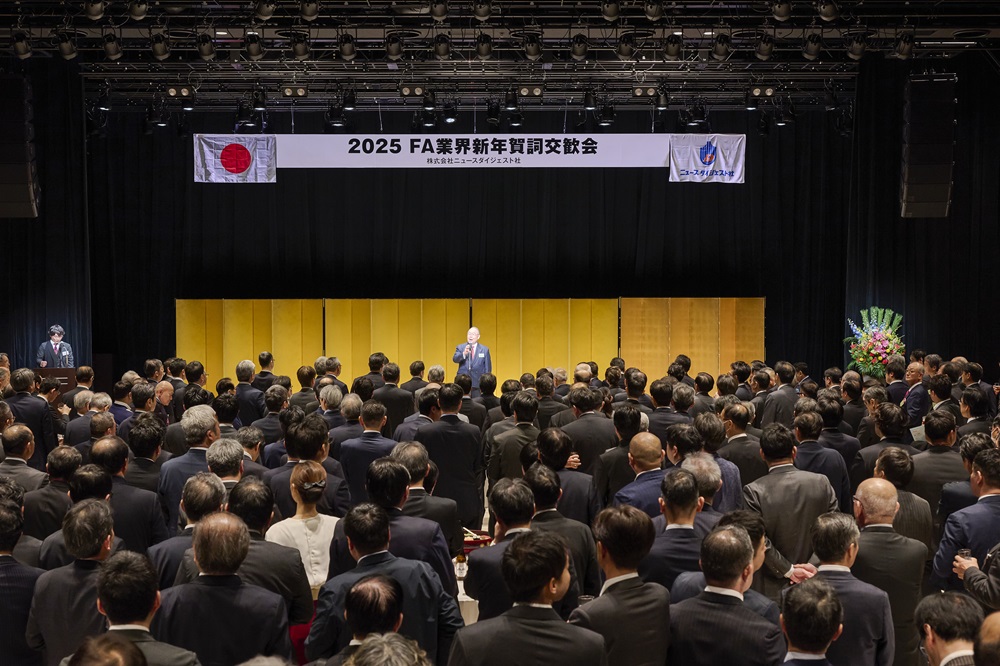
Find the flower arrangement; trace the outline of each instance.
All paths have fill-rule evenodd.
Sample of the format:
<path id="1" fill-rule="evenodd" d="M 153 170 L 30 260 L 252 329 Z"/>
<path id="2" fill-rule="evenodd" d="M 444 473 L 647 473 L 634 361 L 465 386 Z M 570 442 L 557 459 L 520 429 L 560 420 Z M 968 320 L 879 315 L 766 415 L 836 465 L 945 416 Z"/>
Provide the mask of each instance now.
<path id="1" fill-rule="evenodd" d="M 892 355 L 905 353 L 905 346 L 899 333 L 902 320 L 902 315 L 891 310 L 873 307 L 861 311 L 861 327 L 849 318 L 847 320 L 854 335 L 844 339 L 844 343 L 849 345 L 849 354 L 852 360 L 847 368 L 857 370 L 864 375 L 881 379 L 885 376 L 885 366 Z"/>

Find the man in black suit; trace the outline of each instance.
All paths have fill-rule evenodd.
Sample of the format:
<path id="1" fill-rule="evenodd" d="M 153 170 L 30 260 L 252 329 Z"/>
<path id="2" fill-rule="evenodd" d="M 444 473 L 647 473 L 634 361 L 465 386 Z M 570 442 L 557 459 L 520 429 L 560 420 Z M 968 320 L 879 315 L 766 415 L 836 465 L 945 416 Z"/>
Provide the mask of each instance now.
<path id="1" fill-rule="evenodd" d="M 919 363 L 911 363 L 905 370 L 905 380 L 909 387 L 906 391 L 901 403 L 905 410 L 907 419 L 906 428 L 906 433 L 909 433 L 909 429 L 921 425 L 923 417 L 927 414 L 931 406 L 930 397 L 927 390 L 923 384 L 923 365 Z M 912 441 L 912 437 L 904 441 Z"/>
<path id="2" fill-rule="evenodd" d="M 441 415 L 438 390 L 435 388 L 423 390 L 417 400 L 418 411 L 405 419 L 393 432 L 392 439 L 397 442 L 403 442 L 414 441 L 418 429 L 422 426 L 438 420 Z"/>
<path id="3" fill-rule="evenodd" d="M 553 397 L 554 388 L 552 379 L 544 375 L 536 379 L 536 388 L 538 403 L 538 410 L 535 423 L 540 431 L 549 427 L 550 420 L 556 413 L 570 409 L 568 405 Z"/>
<path id="4" fill-rule="evenodd" d="M 862 399 L 863 392 L 861 383 L 857 380 L 852 378 L 843 380 L 841 387 L 841 396 L 844 400 L 843 411 L 843 421 L 850 426 L 853 434 L 857 436 L 861 421 L 867 414 L 867 410 Z"/>
<path id="5" fill-rule="evenodd" d="M 943 525 L 951 514 L 976 503 L 977 499 L 971 488 L 969 481 L 954 481 L 944 484 L 941 490 L 941 497 L 937 512 L 937 522 Z M 957 444 L 962 460 L 962 465 L 971 476 L 972 466 L 976 455 L 983 450 L 996 447 L 991 438 L 982 434 L 973 434 L 965 437 Z"/>
<path id="6" fill-rule="evenodd" d="M 58 447 L 48 455 L 47 468 L 50 484 L 24 494 L 24 527 L 23 532 L 37 539 L 42 540 L 61 528 L 63 518 L 72 505 L 72 501 L 68 496 L 69 488 L 68 481 L 81 465 L 81 457 L 78 451 L 70 447 Z"/>
<path id="7" fill-rule="evenodd" d="M 199 666 L 198 658 L 193 652 L 155 640 L 149 630 L 153 618 L 160 606 L 160 597 L 157 586 L 157 573 L 147 558 L 133 552 L 123 551 L 110 557 L 101 568 L 97 582 L 97 609 L 108 621 L 108 631 L 135 644 L 146 658 L 149 664 L 167 666 Z"/>
<path id="8" fill-rule="evenodd" d="M 16 393 L 5 400 L 18 423 L 23 424 L 31 430 L 35 444 L 33 452 L 26 460 L 28 465 L 37 471 L 43 471 L 48 453 L 58 445 L 47 400 L 30 394 L 34 387 L 35 374 L 27 368 L 20 368 L 11 373 L 10 385 Z"/>
<path id="9" fill-rule="evenodd" d="M 977 432 L 987 434 L 991 432 L 990 418 L 988 414 L 989 404 L 986 394 L 976 385 L 972 385 L 964 390 L 959 401 L 959 406 L 964 424 L 958 429 L 958 436 Z"/>
<path id="10" fill-rule="evenodd" d="M 437 495 L 455 500 L 458 506 L 463 526 L 470 529 L 480 529 L 482 525 L 483 509 L 482 497 L 483 461 L 480 429 L 470 423 L 464 423 L 457 416 L 462 403 L 463 389 L 456 384 L 445 384 L 439 391 L 439 402 L 442 416 L 439 421 L 421 426 L 416 433 L 416 439 L 426 447 L 430 458 L 440 469 L 440 477 L 436 490 Z"/>
<path id="11" fill-rule="evenodd" d="M 845 513 L 851 513 L 852 500 L 850 480 L 847 467 L 842 456 L 834 450 L 821 446 L 817 440 L 823 429 L 823 418 L 816 412 L 804 412 L 794 418 L 794 431 L 797 441 L 797 453 L 794 462 L 796 468 L 822 475 L 827 478 L 837 497 L 840 510 Z"/>
<path id="12" fill-rule="evenodd" d="M 1 500 L 0 505 L 0 593 L 5 601 L 0 606 L 0 654 L 4 655 L 4 663 L 14 666 L 41 666 L 41 654 L 28 647 L 25 638 L 25 633 L 34 592 L 37 580 L 44 572 L 40 569 L 23 565 L 14 559 L 13 551 L 22 534 L 23 522 L 21 509 L 13 501 Z"/>
<path id="13" fill-rule="evenodd" d="M 700 560 L 707 584 L 706 589 L 697 596 L 673 605 L 670 612 L 670 634 L 669 663 L 696 666 L 715 666 L 729 663 L 771 665 L 779 664 L 785 653 L 785 646 L 779 628 L 745 606 L 742 595 L 749 587 L 753 577 L 753 560 L 754 550 L 746 530 L 732 524 L 718 529 L 706 536 L 701 546 Z M 706 627 L 726 627 L 724 641 L 716 632 L 706 631 Z"/>
<path id="14" fill-rule="evenodd" d="M 264 435 L 265 445 L 273 443 L 281 439 L 283 435 L 278 416 L 281 411 L 289 406 L 287 392 L 282 386 L 271 386 L 264 393 L 264 400 L 267 412 L 265 416 L 256 420 L 250 424 L 260 429 Z"/>
<path id="15" fill-rule="evenodd" d="M 532 530 L 516 536 L 504 552 L 502 569 L 505 581 L 515 606 L 498 617 L 479 622 L 459 631 L 455 637 L 448 662 L 449 666 L 497 666 L 513 663 L 545 663 L 557 654 L 561 662 L 585 665 L 604 665 L 608 663 L 603 638 L 597 633 L 564 622 L 550 606 L 566 594 L 570 586 L 569 560 L 565 551 L 565 541 L 557 534 Z"/>
<path id="16" fill-rule="evenodd" d="M 537 440 L 538 460 L 555 472 L 559 478 L 562 494 L 557 505 L 558 512 L 568 518 L 591 526 L 599 510 L 596 493 L 593 486 L 592 477 L 574 469 L 568 469 L 566 465 L 573 451 L 573 440 L 560 428 L 549 428 L 540 433 Z"/>
<path id="17" fill-rule="evenodd" d="M 57 324 L 49 327 L 48 331 L 49 341 L 43 343 L 38 347 L 35 358 L 36 366 L 42 368 L 75 368 L 75 362 L 72 347 L 63 340 L 65 332 L 62 326 Z"/>
<path id="18" fill-rule="evenodd" d="M 842 432 L 839 427 L 841 423 L 846 422 L 844 418 L 845 408 L 838 400 L 822 397 L 817 402 L 817 412 L 822 420 L 822 429 L 818 437 L 818 443 L 823 447 L 837 452 L 842 458 L 848 470 L 849 470 L 861 448 L 861 443 L 857 438 Z"/>
<path id="19" fill-rule="evenodd" d="M 346 548 L 357 566 L 330 578 L 321 588 L 314 619 L 306 644 L 306 655 L 308 659 L 326 658 L 345 648 L 352 636 L 344 628 L 345 599 L 356 583 L 374 574 L 382 574 L 394 578 L 403 589 L 401 634 L 417 641 L 435 663 L 443 664 L 454 633 L 464 624 L 454 597 L 442 585 L 431 566 L 425 562 L 398 557 L 392 554 L 392 540 L 396 540 L 396 531 L 391 529 L 389 515 L 380 507 L 366 502 L 354 507 L 337 526 L 346 542 Z M 390 461 L 391 466 L 403 467 Z"/>
<path id="20" fill-rule="evenodd" d="M 858 554 L 851 568 L 852 574 L 862 581 L 874 585 L 888 594 L 895 635 L 895 663 L 901 666 L 917 666 L 919 642 L 918 629 L 913 620 L 914 611 L 920 599 L 924 567 L 929 552 L 925 544 L 898 534 L 891 525 L 899 506 L 895 486 L 883 479 L 868 479 L 857 488 L 854 500 L 854 514 L 861 531 L 858 541 Z"/>
<path id="21" fill-rule="evenodd" d="M 344 600 L 344 616 L 352 637 L 350 643 L 327 661 L 325 666 L 342 666 L 354 655 L 370 636 L 375 640 L 398 631 L 403 619 L 403 588 L 395 578 L 382 574 L 374 574 L 361 579 L 350 588 Z"/>
<path id="22" fill-rule="evenodd" d="M 900 405 L 904 402 L 909 385 L 906 376 L 908 368 L 904 360 L 897 358 L 892 358 L 886 366 L 885 376 L 887 399 L 895 404 Z"/>
<path id="23" fill-rule="evenodd" d="M 184 559 L 184 553 L 191 548 L 194 526 L 207 515 L 224 510 L 226 501 L 226 488 L 218 477 L 210 472 L 201 472 L 188 479 L 184 485 L 180 507 L 187 525 L 174 536 L 151 547 L 146 553 L 158 572 L 158 589 L 165 589 L 173 585 Z"/>
<path id="24" fill-rule="evenodd" d="M 964 370 L 961 375 L 961 382 L 965 387 L 978 386 L 986 397 L 988 402 L 987 415 L 991 419 L 997 415 L 997 397 L 992 385 L 982 380 L 983 374 L 983 369 L 981 364 L 973 362 L 969 362 L 965 366 Z"/>
<path id="25" fill-rule="evenodd" d="M 397 442 L 383 436 L 381 432 L 387 421 L 385 405 L 373 399 L 364 403 L 361 412 L 361 421 L 365 429 L 359 437 L 344 441 L 340 447 L 339 456 L 349 488 L 352 502 L 356 503 L 369 501 L 365 485 L 368 467 L 375 460 L 389 455 Z"/>
<path id="26" fill-rule="evenodd" d="M 912 456 L 920 452 L 912 446 L 903 442 L 907 432 L 906 415 L 903 409 L 891 403 L 886 402 L 879 405 L 874 417 L 875 430 L 878 438 L 877 443 L 861 449 L 855 457 L 850 470 L 851 481 L 852 487 L 856 488 L 864 479 L 873 477 L 876 459 L 883 450 L 889 447 L 897 447 L 902 449 Z"/>
<path id="27" fill-rule="evenodd" d="M 956 423 L 952 414 L 944 409 L 929 413 L 924 420 L 925 434 L 927 442 L 927 449 L 913 456 L 914 475 L 907 487 L 910 491 L 927 501 L 933 513 L 937 514 L 942 488 L 945 484 L 956 481 L 967 481 L 969 474 L 963 464 L 957 441 Z M 941 521 L 935 519 L 936 535 L 940 530 Z"/>
<path id="28" fill-rule="evenodd" d="M 462 401 L 458 413 L 466 417 L 471 425 L 475 425 L 482 432 L 485 430 L 488 411 L 485 406 L 476 401 L 472 394 L 475 389 L 472 387 L 472 379 L 468 374 L 460 373 L 455 378 L 455 384 L 461 387 L 463 394 Z"/>
<path id="29" fill-rule="evenodd" d="M 792 427 L 794 405 L 798 398 L 795 388 L 791 385 L 795 371 L 791 363 L 780 361 L 775 364 L 775 372 L 778 378 L 778 386 L 769 394 L 764 402 L 761 418 L 762 428 L 772 423 L 780 423 L 790 428 Z"/>
<path id="30" fill-rule="evenodd" d="M 342 442 L 360 437 L 365 429 L 360 420 L 363 402 L 358 395 L 348 394 L 343 397 L 340 406 L 340 413 L 344 420 L 343 425 L 329 429 L 330 447 L 330 456 L 335 459 L 340 460 L 340 453 Z"/>
<path id="31" fill-rule="evenodd" d="M 490 410 L 499 406 L 499 399 L 495 394 L 497 387 L 497 377 L 492 373 L 484 373 L 480 377 L 480 395 L 472 400 L 482 406 L 487 410 L 487 419 Z M 555 397 L 556 402 L 562 403 L 562 399 Z M 484 422 L 483 430 L 487 427 Z"/>
<path id="32" fill-rule="evenodd" d="M 689 415 L 693 418 L 702 413 L 714 413 L 714 400 L 710 394 L 715 385 L 715 380 L 710 374 L 702 372 L 696 375 L 695 380 L 695 397 L 694 402 L 689 410 Z"/>
<path id="33" fill-rule="evenodd" d="M 248 528 L 238 516 L 228 512 L 218 512 L 203 518 L 194 529 L 193 550 L 197 568 L 189 583 L 172 587 L 161 594 L 161 606 L 152 623 L 151 630 L 156 639 L 196 653 L 200 662 L 205 665 L 238 663 L 258 655 L 273 655 L 286 659 L 291 657 L 286 604 L 280 595 L 257 586 L 244 572 L 244 561 L 248 556 L 251 540 Z M 310 598 L 309 615 L 313 612 Z"/>
<path id="34" fill-rule="evenodd" d="M 40 488 L 48 483 L 48 476 L 44 471 L 40 471 L 28 464 L 35 456 L 36 451 L 34 433 L 25 425 L 16 424 L 6 428 L 2 434 L 2 441 L 5 457 L 0 463 L 0 476 L 5 476 L 14 480 L 27 492 Z"/>
<path id="35" fill-rule="evenodd" d="M 264 436 L 260 430 L 251 426 L 245 426 L 236 433 L 235 438 L 242 445 L 244 452 L 244 475 L 253 476 L 263 479 L 265 474 L 269 469 L 259 462 L 264 446 Z"/>
<path id="36" fill-rule="evenodd" d="M 618 440 L 615 446 L 600 454 L 594 467 L 594 487 L 600 507 L 610 506 L 616 493 L 635 479 L 635 471 L 629 466 L 628 457 L 629 445 L 632 439 L 640 433 L 641 425 L 641 413 L 633 404 L 623 403 L 614 413 L 612 421 Z"/>
<path id="37" fill-rule="evenodd" d="M 661 482 L 664 474 L 662 467 L 664 452 L 657 437 L 648 433 L 638 433 L 630 442 L 628 452 L 628 461 L 635 474 L 635 480 L 620 489 L 614 496 L 614 505 L 628 505 L 639 509 L 651 518 L 660 515 L 659 499 Z"/>
<path id="38" fill-rule="evenodd" d="M 155 393 L 155 386 L 141 381 L 134 384 L 130 390 L 130 396 L 134 412 L 117 428 L 117 436 L 121 437 L 127 444 L 129 441 L 131 428 L 133 425 L 137 416 L 143 413 L 155 413 L 156 400 Z"/>
<path id="39" fill-rule="evenodd" d="M 977 664 L 996 663 L 992 660 L 982 659 L 983 655 L 975 652 L 974 644 L 983 622 L 983 611 L 974 601 L 962 594 L 951 592 L 929 595 L 920 601 L 915 613 L 915 621 L 920 630 L 920 638 L 930 666 L 939 666 L 946 663 L 950 666 L 973 666 Z"/>
<path id="40" fill-rule="evenodd" d="M 928 549 L 934 552 L 933 516 L 929 504 L 923 499 L 904 489 L 909 485 L 913 472 L 912 456 L 899 447 L 889 447 L 881 452 L 877 460 L 874 476 L 890 482 L 897 490 L 897 497 L 900 507 L 895 516 L 893 527 L 899 534 L 923 542 Z"/>
<path id="41" fill-rule="evenodd" d="M 368 360 L 369 372 L 366 374 L 358 377 L 353 380 L 350 391 L 352 393 L 358 393 L 357 386 L 359 380 L 363 378 L 367 379 L 371 382 L 373 391 L 383 386 L 385 382 L 381 374 L 381 370 L 388 360 L 385 354 L 381 352 L 375 352 L 370 355 Z"/>
<path id="42" fill-rule="evenodd" d="M 66 403 L 74 409 L 71 413 L 74 417 L 69 423 L 65 425 L 63 443 L 68 446 L 75 446 L 89 440 L 90 434 L 89 422 L 92 415 L 96 413 L 91 404 L 95 394 L 89 390 L 78 392 L 74 397 L 72 403 Z"/>
<path id="43" fill-rule="evenodd" d="M 430 461 L 425 447 L 418 442 L 407 441 L 396 445 L 391 454 L 391 459 L 406 467 L 409 477 L 408 497 L 401 510 L 405 516 L 424 518 L 433 521 L 439 525 L 448 544 L 450 554 L 454 556 L 462 552 L 464 545 L 464 536 L 455 501 L 447 498 L 436 497 L 427 492 L 423 484 L 430 467 Z"/>
<path id="44" fill-rule="evenodd" d="M 128 447 L 121 439 L 113 436 L 104 438 L 95 443 L 91 451 L 91 461 L 112 476 L 113 488 L 110 503 L 114 513 L 115 534 L 123 539 L 128 550 L 145 554 L 149 547 L 168 538 L 164 516 L 160 502 L 156 493 L 126 484 L 124 476 L 128 466 Z"/>
<path id="45" fill-rule="evenodd" d="M 644 581 L 658 583 L 669 590 L 677 576 L 683 572 L 698 571 L 698 561 L 702 538 L 695 528 L 695 517 L 705 503 L 699 492 L 697 480 L 690 471 L 678 469 L 664 476 L 661 482 L 659 505 L 665 520 L 665 527 L 656 534 L 650 552 L 639 562 L 638 571 Z"/>
<path id="46" fill-rule="evenodd" d="M 159 485 L 157 491 L 168 513 L 167 527 L 169 535 L 177 532 L 179 504 L 184 484 L 188 478 L 199 472 L 208 471 L 205 455 L 209 446 L 220 437 L 218 420 L 213 410 L 208 405 L 196 405 L 186 409 L 181 421 L 186 444 L 190 448 L 182 455 L 173 457 L 161 466 Z"/>
<path id="47" fill-rule="evenodd" d="M 243 360 L 236 365 L 236 375 L 238 383 L 236 389 L 236 395 L 240 405 L 239 414 L 240 423 L 251 424 L 268 414 L 263 392 L 251 385 L 255 375 L 255 366 L 252 360 Z"/>
<path id="48" fill-rule="evenodd" d="M 828 649 L 828 657 L 833 664 L 844 665 L 862 663 L 880 666 L 892 666 L 895 652 L 895 634 L 889 599 L 886 592 L 855 578 L 850 571 L 858 552 L 859 529 L 852 517 L 836 511 L 818 516 L 813 530 L 812 541 L 814 552 L 820 563 L 816 577 L 832 586 L 845 610 L 845 624 L 841 637 Z"/>
<path id="49" fill-rule="evenodd" d="M 637 572 L 639 563 L 649 551 L 655 538 L 652 522 L 646 514 L 633 507 L 625 505 L 603 510 L 597 517 L 594 526 L 598 558 L 605 580 L 600 597 L 574 610 L 570 617 L 570 623 L 598 632 L 603 636 L 609 664 L 666 663 L 670 635 L 663 628 L 670 618 L 670 594 L 659 585 L 643 582 Z"/>
<path id="50" fill-rule="evenodd" d="M 832 666 L 826 655 L 831 643 L 839 638 L 843 629 L 844 611 L 836 593 L 830 585 L 818 579 L 812 579 L 790 588 L 784 597 L 781 624 L 788 646 L 788 652 L 783 665 L 800 666 Z"/>
<path id="51" fill-rule="evenodd" d="M 740 473 L 740 479 L 744 485 L 752 482 L 767 474 L 768 469 L 766 464 L 761 457 L 759 439 L 750 436 L 745 432 L 750 422 L 750 413 L 746 405 L 739 403 L 725 407 L 722 416 L 726 434 L 726 444 L 718 451 L 718 455 L 736 465 Z"/>
<path id="52" fill-rule="evenodd" d="M 251 385 L 258 390 L 265 392 L 274 384 L 275 376 L 273 372 L 275 360 L 273 356 L 270 352 L 264 351 L 259 354 L 258 360 L 261 370 L 252 380 Z"/>
<path id="53" fill-rule="evenodd" d="M 754 416 L 752 420 L 752 427 L 761 428 L 761 421 L 763 414 L 764 404 L 769 393 L 771 384 L 771 377 L 765 370 L 761 369 L 756 371 L 751 375 L 750 384 L 753 396 L 750 401 L 753 408 Z"/>
<path id="54" fill-rule="evenodd" d="M 323 419 L 314 413 L 307 416 L 300 422 L 289 426 L 284 440 L 287 448 L 288 461 L 282 466 L 265 472 L 262 479 L 270 488 L 274 495 L 276 505 L 282 516 L 290 517 L 295 515 L 296 505 L 291 493 L 290 482 L 292 471 L 300 461 L 314 461 L 322 465 L 327 473 L 326 484 L 317 507 L 320 513 L 340 517 L 344 516 L 351 505 L 351 497 L 341 464 L 328 456 L 328 435 Z"/>
<path id="55" fill-rule="evenodd" d="M 74 400 L 76 395 L 83 391 L 93 391 L 94 371 L 92 367 L 84 365 L 76 368 L 76 378 L 77 386 L 61 394 L 63 404 L 71 407 L 75 404 Z M 69 416 L 71 421 L 80 416 L 72 411 Z"/>
<path id="56" fill-rule="evenodd" d="M 391 436 L 407 417 L 414 413 L 414 398 L 413 394 L 399 387 L 400 369 L 396 363 L 386 363 L 382 368 L 382 376 L 385 384 L 373 392 L 372 398 L 385 406 L 387 417 L 387 423 L 383 433 L 387 436 Z"/>
<path id="57" fill-rule="evenodd" d="M 751 366 L 744 361 L 736 361 L 730 364 L 731 371 L 731 375 L 737 379 L 738 385 L 736 395 L 741 401 L 750 401 L 753 396 L 753 392 L 750 386 L 749 381 L 752 371 Z"/>
<path id="58" fill-rule="evenodd" d="M 297 380 L 300 385 L 300 390 L 290 396 L 289 401 L 290 406 L 298 407 L 308 414 L 318 408 L 318 398 L 315 393 L 314 388 L 314 383 L 316 379 L 316 371 L 312 366 L 304 365 L 299 367 L 296 373 Z"/>
<path id="59" fill-rule="evenodd" d="M 81 455 L 83 464 L 88 464 L 90 461 L 90 452 L 92 447 L 95 442 L 104 437 L 111 436 L 115 436 L 116 430 L 113 416 L 107 412 L 100 412 L 92 415 L 89 421 L 89 438 L 86 442 L 79 444 L 74 447 Z M 160 421 L 154 414 L 144 413 L 148 416 Z"/>
<path id="60" fill-rule="evenodd" d="M 428 383 L 423 378 L 425 367 L 423 361 L 418 360 L 412 362 L 409 367 L 411 378 L 399 386 L 414 395 L 420 389 L 425 387 Z"/>
<path id="61" fill-rule="evenodd" d="M 76 560 L 69 564 L 46 572 L 39 577 L 35 589 L 27 624 L 26 639 L 29 647 L 44 651 L 44 663 L 48 666 L 57 666 L 63 658 L 73 653 L 85 637 L 102 633 L 106 629 L 104 618 L 97 610 L 97 580 L 101 564 L 112 552 L 113 526 L 112 510 L 108 502 L 89 498 L 74 505 L 67 514 L 63 530 L 67 551 Z"/>
<path id="62" fill-rule="evenodd" d="M 929 379 L 927 387 L 931 403 L 931 411 L 942 410 L 948 410 L 956 419 L 958 426 L 964 425 L 965 421 L 962 415 L 958 401 L 952 398 L 952 392 L 953 388 L 952 383 L 948 375 L 944 374 L 938 374 Z"/>
<path id="63" fill-rule="evenodd" d="M 160 471 L 163 464 L 172 458 L 172 454 L 162 450 L 165 429 L 162 423 L 153 414 L 141 414 L 134 424 L 130 432 L 129 448 L 133 454 L 125 473 L 125 482 L 132 486 L 154 492 L 158 490 Z"/>
<path id="64" fill-rule="evenodd" d="M 520 478 L 522 474 L 520 459 L 521 450 L 527 445 L 537 440 L 540 431 L 533 423 L 536 418 L 539 405 L 538 399 L 528 391 L 520 391 L 510 400 L 515 419 L 515 426 L 496 436 L 488 458 L 487 475 L 491 487 L 501 478 Z"/>
<path id="65" fill-rule="evenodd" d="M 572 439 L 574 450 L 580 457 L 580 472 L 593 476 L 602 453 L 608 449 L 617 446 L 619 439 L 614 423 L 599 411 L 603 403 L 603 398 L 600 391 L 584 387 L 571 389 L 569 396 L 575 419 L 561 428 Z"/>
<path id="66" fill-rule="evenodd" d="M 670 382 L 660 379 L 653 381 L 650 387 L 651 401 L 655 408 L 648 414 L 649 424 L 648 430 L 659 438 L 665 449 L 665 440 L 666 430 L 672 425 L 680 423 L 690 423 L 691 419 L 675 412 L 671 407 L 674 385 Z"/>

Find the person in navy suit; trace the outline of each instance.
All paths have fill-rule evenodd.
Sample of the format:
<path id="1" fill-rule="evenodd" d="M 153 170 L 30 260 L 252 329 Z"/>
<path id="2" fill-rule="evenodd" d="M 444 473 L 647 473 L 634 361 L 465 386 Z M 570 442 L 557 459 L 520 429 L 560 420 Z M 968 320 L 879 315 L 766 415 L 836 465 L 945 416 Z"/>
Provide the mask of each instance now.
<path id="1" fill-rule="evenodd" d="M 826 652 L 830 645 L 840 637 L 843 629 L 844 610 L 836 593 L 830 585 L 820 579 L 811 579 L 790 588 L 784 598 L 781 625 L 789 648 L 783 665 L 802 666 L 830 666 L 831 662 L 826 659 Z"/>
<path id="2" fill-rule="evenodd" d="M 251 424 L 267 415 L 267 409 L 263 392 L 253 387 L 251 383 L 255 376 L 255 366 L 252 360 L 244 360 L 237 364 L 236 371 L 237 381 L 236 394 L 239 405 L 239 413 L 238 417 L 241 424 Z"/>
<path id="3" fill-rule="evenodd" d="M 660 514 L 660 486 L 664 473 L 661 466 L 664 454 L 659 438 L 649 433 L 638 433 L 629 444 L 628 460 L 630 466 L 636 473 L 635 480 L 622 488 L 614 495 L 614 505 L 628 505 L 638 508 L 652 518 Z"/>
<path id="4" fill-rule="evenodd" d="M 36 366 L 42 368 L 75 368 L 75 363 L 72 348 L 68 343 L 62 342 L 65 332 L 62 326 L 55 324 L 48 329 L 49 341 L 41 343 L 36 353 Z"/>
<path id="5" fill-rule="evenodd" d="M 4 663 L 13 666 L 41 666 L 41 654 L 27 646 L 25 634 L 34 591 L 37 580 L 45 571 L 23 565 L 15 560 L 12 553 L 15 546 L 22 535 L 23 523 L 22 511 L 13 501 L 0 501 L 0 593 L 5 601 L 0 606 L 0 654 L 4 655 Z"/>
<path id="6" fill-rule="evenodd" d="M 645 581 L 658 583 L 669 589 L 678 575 L 683 572 L 699 570 L 699 558 L 702 546 L 702 535 L 695 530 L 695 517 L 705 502 L 700 496 L 696 477 L 690 471 L 680 469 L 664 476 L 661 485 L 660 507 L 666 520 L 665 527 L 657 533 L 650 552 L 638 565 L 639 574 Z"/>
<path id="7" fill-rule="evenodd" d="M 10 386 L 16 393 L 5 400 L 17 423 L 24 424 L 32 431 L 35 446 L 33 453 L 27 460 L 27 464 L 35 470 L 44 471 L 48 453 L 58 445 L 50 409 L 46 400 L 30 393 L 34 389 L 35 374 L 27 368 L 20 368 L 11 373 Z"/>
<path id="8" fill-rule="evenodd" d="M 214 412 L 209 405 L 197 405 L 185 411 L 181 423 L 189 449 L 185 454 L 171 458 L 161 467 L 158 493 L 168 513 L 167 529 L 171 536 L 177 532 L 180 501 L 185 481 L 199 472 L 209 472 L 205 456 L 209 446 L 220 437 L 219 424 Z"/>
<path id="9" fill-rule="evenodd" d="M 359 437 L 345 441 L 341 444 L 339 456 L 348 485 L 352 502 L 357 503 L 368 501 L 366 482 L 368 466 L 376 459 L 389 456 L 397 442 L 382 436 L 381 431 L 387 421 L 385 405 L 371 398 L 362 405 L 361 420 L 364 426 L 364 431 Z"/>
<path id="10" fill-rule="evenodd" d="M 817 441 L 823 430 L 823 419 L 817 412 L 804 412 L 794 418 L 794 431 L 798 444 L 794 464 L 796 468 L 825 476 L 836 493 L 840 510 L 845 513 L 852 513 L 852 502 L 851 485 L 847 466 L 843 458 L 837 451 L 824 447 Z"/>
<path id="11" fill-rule="evenodd" d="M 480 396 L 479 381 L 482 374 L 487 373 L 492 373 L 492 362 L 489 348 L 484 345 L 479 344 L 480 332 L 478 328 L 473 327 L 468 330 L 467 337 L 467 343 L 457 345 L 452 361 L 458 364 L 457 374 L 462 373 L 469 375 L 472 380 L 472 391 L 471 396 L 475 398 Z"/>

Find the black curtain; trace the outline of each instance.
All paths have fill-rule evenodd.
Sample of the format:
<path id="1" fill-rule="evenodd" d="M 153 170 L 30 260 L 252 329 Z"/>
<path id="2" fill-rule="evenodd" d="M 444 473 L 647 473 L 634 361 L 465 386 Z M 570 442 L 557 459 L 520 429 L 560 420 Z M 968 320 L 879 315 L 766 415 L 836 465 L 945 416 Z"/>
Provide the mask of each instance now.
<path id="1" fill-rule="evenodd" d="M 10 354 L 12 367 L 34 367 L 37 347 L 47 339 L 47 328 L 54 323 L 66 328 L 66 342 L 72 345 L 76 364 L 90 363 L 92 347 L 90 261 L 86 206 L 84 122 L 81 82 L 74 64 L 36 57 L 22 62 L 12 63 L 7 71 L 27 77 L 32 85 L 37 169 L 42 188 L 41 213 L 37 219 L 0 219 L 0 245 L 3 249 L 2 273 L 8 294 L 4 309 L 4 325 L 0 327 L 0 350 Z"/>

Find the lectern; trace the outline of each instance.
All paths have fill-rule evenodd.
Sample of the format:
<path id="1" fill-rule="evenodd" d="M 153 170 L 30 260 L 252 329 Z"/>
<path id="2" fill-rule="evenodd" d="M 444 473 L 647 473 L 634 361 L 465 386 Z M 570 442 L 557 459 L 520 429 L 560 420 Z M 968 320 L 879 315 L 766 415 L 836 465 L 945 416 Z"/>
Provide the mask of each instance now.
<path id="1" fill-rule="evenodd" d="M 76 387 L 77 386 L 76 377 L 76 368 L 35 368 L 33 371 L 40 377 L 54 377 L 59 379 L 60 385 L 60 395 Z"/>

